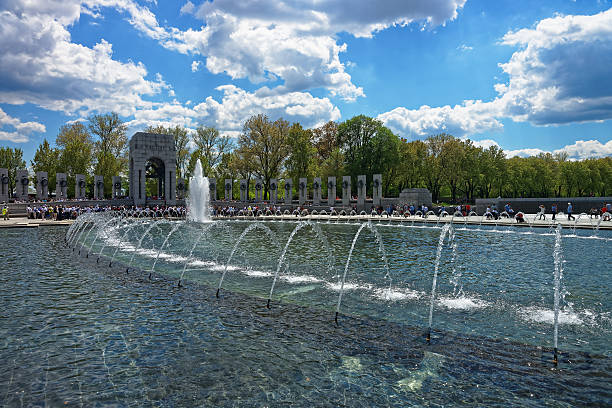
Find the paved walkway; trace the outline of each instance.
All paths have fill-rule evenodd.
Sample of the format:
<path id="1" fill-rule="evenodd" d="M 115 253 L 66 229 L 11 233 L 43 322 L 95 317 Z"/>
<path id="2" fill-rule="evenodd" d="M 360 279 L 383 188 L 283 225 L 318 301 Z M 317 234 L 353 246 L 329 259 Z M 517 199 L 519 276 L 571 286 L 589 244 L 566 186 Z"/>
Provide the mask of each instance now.
<path id="1" fill-rule="evenodd" d="M 458 224 L 500 226 L 535 227 L 548 228 L 553 224 L 549 215 L 545 220 L 535 220 L 536 214 L 527 214 L 525 223 L 518 224 L 514 219 L 502 218 L 498 220 L 485 220 L 482 216 L 462 217 L 456 217 L 448 216 L 439 218 L 432 215 L 426 218 L 418 217 L 384 217 L 365 215 L 343 216 L 316 215 L 302 216 L 298 217 L 294 215 L 270 216 L 257 217 L 258 220 L 282 220 L 293 221 L 302 220 L 325 221 L 367 221 L 386 222 L 402 224 L 435 224 L 452 222 Z M 12 218 L 7 221 L 0 219 L 0 228 L 34 228 L 48 226 L 71 225 L 75 220 L 68 220 L 58 221 L 21 218 Z M 592 218 L 583 215 L 575 221 L 568 221 L 566 217 L 557 217 L 556 223 L 561 224 L 562 228 L 595 229 L 599 226 L 599 230 L 612 230 L 612 221 L 602 221 L 598 218 Z M 237 216 L 233 217 L 214 217 L 220 220 L 225 219 L 256 220 L 251 216 Z"/>

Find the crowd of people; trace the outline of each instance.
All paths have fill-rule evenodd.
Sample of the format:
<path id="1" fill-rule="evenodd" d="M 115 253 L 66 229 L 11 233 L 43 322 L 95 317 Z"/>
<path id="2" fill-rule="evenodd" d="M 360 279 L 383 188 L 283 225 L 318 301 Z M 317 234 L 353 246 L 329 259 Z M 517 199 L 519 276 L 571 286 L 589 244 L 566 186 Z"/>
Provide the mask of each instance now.
<path id="1" fill-rule="evenodd" d="M 28 219 L 53 220 L 57 221 L 75 219 L 82 214 L 87 213 L 94 213 L 114 211 L 124 216 L 137 217 L 170 217 L 185 218 L 187 211 L 184 206 L 155 206 L 151 207 L 143 206 L 98 206 L 56 205 L 54 206 L 50 203 L 44 203 L 40 205 L 28 205 L 26 209 Z"/>

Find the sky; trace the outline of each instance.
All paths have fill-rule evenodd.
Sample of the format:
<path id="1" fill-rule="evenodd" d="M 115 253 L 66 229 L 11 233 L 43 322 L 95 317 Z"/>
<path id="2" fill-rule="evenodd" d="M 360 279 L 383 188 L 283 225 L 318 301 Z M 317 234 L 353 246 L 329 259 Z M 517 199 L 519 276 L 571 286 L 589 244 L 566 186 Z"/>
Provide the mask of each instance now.
<path id="1" fill-rule="evenodd" d="M 127 124 L 129 136 L 149 125 L 184 126 L 193 130 L 199 125 L 216 127 L 224 134 L 236 137 L 249 117 L 263 112 L 272 120 L 280 118 L 312 128 L 331 120 L 339 122 L 361 114 L 377 118 L 398 135 L 412 141 L 443 132 L 472 140 L 482 147 L 501 146 L 509 157 L 534 155 L 543 152 L 565 152 L 573 159 L 612 156 L 612 0 L 357 0 L 345 1 L 305 0 L 0 0 L 0 146 L 22 148 L 28 165 L 43 138 L 53 142 L 62 125 L 85 119 L 93 114 L 117 112 Z"/>

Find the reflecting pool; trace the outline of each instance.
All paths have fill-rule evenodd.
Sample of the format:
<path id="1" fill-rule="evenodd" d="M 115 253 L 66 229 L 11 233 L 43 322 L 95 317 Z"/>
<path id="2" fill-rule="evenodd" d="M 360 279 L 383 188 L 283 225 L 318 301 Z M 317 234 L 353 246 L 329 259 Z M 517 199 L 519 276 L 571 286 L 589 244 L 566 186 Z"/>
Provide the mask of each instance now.
<path id="1" fill-rule="evenodd" d="M 555 229 L 540 230 L 455 226 L 440 240 L 442 227 L 325 222 L 321 223 L 271 222 L 219 221 L 206 224 L 93 216 L 72 226 L 0 231 L 4 248 L 0 289 L 2 302 L 0 395 L 3 405 L 136 406 L 431 406 L 467 404 L 484 406 L 611 405 L 612 339 L 609 252 L 612 236 L 608 231 L 561 231 L 562 273 L 560 284 L 558 367 L 552 363 Z M 431 342 L 426 341 L 434 269 L 439 252 L 438 273 L 432 318 Z"/>

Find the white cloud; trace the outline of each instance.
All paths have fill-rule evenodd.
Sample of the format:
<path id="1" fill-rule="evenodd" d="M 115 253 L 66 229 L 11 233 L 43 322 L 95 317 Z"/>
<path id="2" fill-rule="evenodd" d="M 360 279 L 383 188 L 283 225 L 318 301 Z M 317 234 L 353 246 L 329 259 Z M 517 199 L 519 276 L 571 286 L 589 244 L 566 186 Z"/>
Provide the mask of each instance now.
<path id="1" fill-rule="evenodd" d="M 472 51 L 473 49 L 473 47 L 471 46 L 465 45 L 467 44 L 463 44 L 458 47 L 459 50 L 464 52 L 468 51 Z"/>
<path id="2" fill-rule="evenodd" d="M 568 145 L 558 149 L 552 150 L 545 150 L 538 148 L 526 148 L 511 150 L 503 150 L 507 158 L 516 157 L 527 157 L 534 156 L 545 153 L 550 153 L 554 154 L 561 153 L 566 153 L 570 159 L 579 160 L 590 158 L 598 158 L 612 156 L 612 140 L 605 143 L 595 140 L 577 140 L 574 144 Z M 492 146 L 502 147 L 494 140 L 488 139 L 477 141 L 473 141 L 473 144 L 486 149 Z"/>
<path id="3" fill-rule="evenodd" d="M 281 95 L 271 94 L 266 87 L 253 92 L 248 92 L 233 85 L 225 85 L 217 88 L 223 95 L 220 101 L 210 96 L 204 101 L 189 108 L 190 102 L 183 105 L 175 101 L 171 103 L 160 103 L 149 109 L 141 109 L 136 112 L 132 121 L 128 122 L 128 126 L 134 129 L 151 125 L 182 126 L 192 129 L 201 124 L 218 128 L 223 134 L 238 134 L 242 129 L 243 124 L 250 116 L 262 113 L 274 120 L 281 117 L 291 122 L 299 122 L 306 127 L 319 126 L 331 120 L 337 120 L 341 117 L 338 108 L 334 106 L 328 98 L 317 98 L 307 93 L 294 92 Z"/>
<path id="4" fill-rule="evenodd" d="M 490 131 L 500 131 L 504 126 L 494 118 L 497 114 L 495 104 L 478 101 L 465 101 L 462 105 L 437 107 L 422 106 L 418 109 L 411 110 L 401 107 L 396 108 L 388 112 L 378 115 L 378 119 L 395 132 L 410 139 L 443 132 L 451 134 L 458 137 Z"/>
<path id="5" fill-rule="evenodd" d="M 537 125 L 561 124 L 574 122 L 599 121 L 612 118 L 612 77 L 609 70 L 612 65 L 612 9 L 590 16 L 579 15 L 559 16 L 542 20 L 533 28 L 507 33 L 502 39 L 503 44 L 521 47 L 521 49 L 513 54 L 510 60 L 500 66 L 509 77 L 508 83 L 496 85 L 505 115 L 516 121 L 527 121 Z"/>
<path id="6" fill-rule="evenodd" d="M 11 116 L 4 112 L 2 108 L 0 108 L 0 127 L 9 126 L 14 128 L 19 131 L 27 133 L 36 132 L 45 132 L 46 130 L 45 125 L 37 122 L 21 122 L 21 119 L 11 117 Z"/>
<path id="7" fill-rule="evenodd" d="M 201 63 L 201 61 L 193 61 L 191 67 L 192 72 L 197 72 Z"/>
<path id="8" fill-rule="evenodd" d="M 7 141 L 15 143 L 25 143 L 29 141 L 28 137 L 22 134 L 15 132 L 8 132 L 0 130 L 0 140 Z"/>
<path id="9" fill-rule="evenodd" d="M 279 94 L 322 88 L 347 101 L 353 101 L 365 95 L 362 88 L 355 85 L 340 59 L 340 53 L 346 51 L 346 44 L 338 44 L 335 35 L 340 32 L 347 32 L 357 37 L 371 37 L 374 33 L 394 25 L 406 25 L 417 21 L 429 26 L 435 26 L 456 18 L 458 10 L 462 8 L 466 0 L 407 1 L 401 0 L 390 0 L 375 2 L 364 0 L 353 1 L 349 7 L 340 2 L 312 2 L 304 0 L 293 0 L 274 2 L 263 0 L 240 2 L 225 0 L 207 1 L 198 6 L 188 1 L 181 9 L 181 14 L 190 13 L 202 19 L 205 24 L 200 30 L 190 29 L 183 31 L 173 27 L 161 27 L 152 12 L 128 0 L 89 0 L 99 5 L 112 6 L 129 14 L 131 24 L 144 34 L 159 41 L 162 46 L 183 53 L 199 54 L 205 56 L 207 69 L 214 74 L 225 73 L 234 79 L 247 78 L 253 83 L 281 80 L 282 84 L 269 92 Z"/>
<path id="10" fill-rule="evenodd" d="M 540 21 L 533 29 L 525 29 L 507 33 L 501 43 L 521 47 L 512 56 L 508 62 L 500 65 L 509 78 L 508 82 L 494 85 L 499 96 L 491 101 L 464 101 L 461 105 L 437 107 L 421 106 L 418 110 L 399 107 L 377 116 L 388 126 L 401 135 L 409 138 L 444 132 L 460 137 L 502 129 L 501 118 L 510 118 L 516 122 L 526 121 L 541 126 L 590 121 L 600 121 L 612 119 L 612 76 L 609 71 L 612 66 L 612 8 L 604 12 L 590 16 L 558 16 Z M 537 149 L 514 151 L 521 155 L 540 153 Z"/>
<path id="11" fill-rule="evenodd" d="M 81 12 L 96 14 L 95 8 L 82 7 L 77 1 L 25 1 L 3 2 L 0 10 L 0 103 L 19 104 L 32 103 L 49 110 L 83 114 L 92 111 L 116 111 L 122 115 L 131 115 L 137 108 L 151 105 L 142 99 L 142 95 L 153 95 L 168 87 L 162 79 L 148 80 L 146 68 L 140 63 L 129 62 L 123 63 L 112 58 L 112 45 L 103 39 L 91 48 L 72 42 L 67 27 L 77 21 Z"/>

